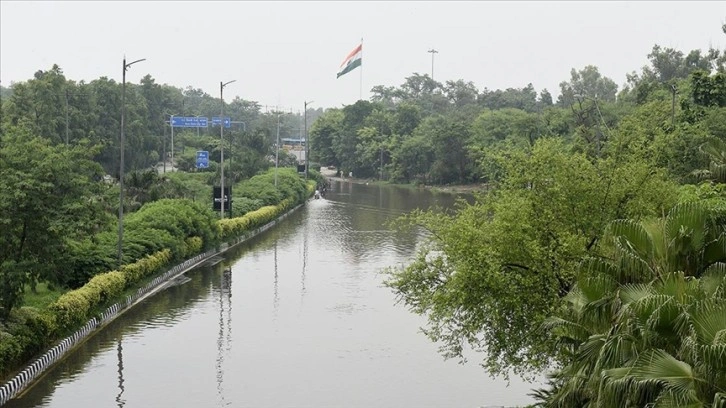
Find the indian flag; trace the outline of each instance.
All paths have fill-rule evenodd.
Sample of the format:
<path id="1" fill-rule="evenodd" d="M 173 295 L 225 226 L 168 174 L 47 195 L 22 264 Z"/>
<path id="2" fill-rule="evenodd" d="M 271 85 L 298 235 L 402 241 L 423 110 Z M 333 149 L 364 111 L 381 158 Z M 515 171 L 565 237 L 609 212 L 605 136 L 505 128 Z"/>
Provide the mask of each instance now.
<path id="1" fill-rule="evenodd" d="M 341 64 L 339 72 L 337 74 L 337 78 L 349 72 L 358 67 L 362 65 L 362 44 L 360 44 L 350 52 Z"/>

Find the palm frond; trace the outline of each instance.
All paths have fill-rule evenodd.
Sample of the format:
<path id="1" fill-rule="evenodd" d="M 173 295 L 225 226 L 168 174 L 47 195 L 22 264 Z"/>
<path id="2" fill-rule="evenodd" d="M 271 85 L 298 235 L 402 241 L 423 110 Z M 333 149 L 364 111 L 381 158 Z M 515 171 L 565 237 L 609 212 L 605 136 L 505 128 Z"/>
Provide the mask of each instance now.
<path id="1" fill-rule="evenodd" d="M 654 349 L 646 351 L 640 355 L 634 365 L 630 368 L 629 375 L 635 380 L 639 382 L 649 383 L 650 382 L 658 384 L 678 395 L 682 396 L 687 395 L 695 395 L 695 383 L 697 380 L 690 365 L 682 361 L 678 360 L 671 355 L 664 351 L 659 349 Z"/>
<path id="2" fill-rule="evenodd" d="M 589 338 L 592 334 L 587 328 L 575 322 L 557 317 L 552 317 L 547 319 L 541 324 L 541 328 L 552 333 L 559 338 L 564 338 L 574 340 L 578 342 L 583 342 Z"/>
<path id="3" fill-rule="evenodd" d="M 704 303 L 703 306 L 691 312 L 691 321 L 696 334 L 700 343 L 705 344 L 714 344 L 717 338 L 722 339 L 722 331 L 726 330 L 726 305 L 722 304 Z"/>
<path id="4" fill-rule="evenodd" d="M 708 213 L 707 208 L 698 202 L 680 203 L 670 210 L 665 222 L 665 234 L 669 249 L 669 255 L 671 270 L 679 270 L 684 257 L 700 252 L 705 247 L 705 243 L 708 227 L 707 223 L 708 219 Z"/>
<path id="5" fill-rule="evenodd" d="M 723 294 L 726 284 L 726 263 L 718 262 L 717 263 L 710 265 L 704 272 L 699 281 L 702 291 L 706 297 L 714 296 L 719 292 Z"/>

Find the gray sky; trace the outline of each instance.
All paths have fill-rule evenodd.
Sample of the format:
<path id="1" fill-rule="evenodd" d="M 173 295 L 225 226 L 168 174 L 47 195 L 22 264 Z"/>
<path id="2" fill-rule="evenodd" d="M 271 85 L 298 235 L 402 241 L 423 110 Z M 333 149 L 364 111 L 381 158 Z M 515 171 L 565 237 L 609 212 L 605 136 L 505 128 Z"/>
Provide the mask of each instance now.
<path id="1" fill-rule="evenodd" d="M 34 2 L 1 0 L 0 5 L 0 80 L 4 86 L 31 78 L 34 72 L 58 64 L 69 79 L 90 81 L 104 75 L 120 82 L 123 54 L 128 60 L 147 59 L 129 69 L 126 81 L 136 83 L 148 72 L 158 82 L 184 88 L 190 85 L 219 97 L 219 81 L 237 80 L 225 88 L 225 101 L 237 96 L 266 105 L 279 105 L 287 109 L 302 110 L 304 100 L 314 100 L 313 107 L 337 107 L 355 102 L 359 97 L 360 67 L 336 80 L 339 63 L 363 39 L 363 98 L 368 99 L 370 88 L 376 85 L 399 86 L 412 72 L 431 74 L 431 47 L 435 48 L 434 77 L 437 81 L 464 79 L 483 89 L 520 88 L 531 82 L 538 91 L 545 87 L 558 96 L 560 81 L 568 80 L 570 70 L 592 64 L 622 87 L 626 73 L 642 68 L 654 43 L 688 52 L 713 46 L 725 50 L 726 38 L 720 27 L 726 19 L 726 2 L 703 2 L 591 2 L 487 2 L 417 1 L 395 2 L 213 1 Z"/>

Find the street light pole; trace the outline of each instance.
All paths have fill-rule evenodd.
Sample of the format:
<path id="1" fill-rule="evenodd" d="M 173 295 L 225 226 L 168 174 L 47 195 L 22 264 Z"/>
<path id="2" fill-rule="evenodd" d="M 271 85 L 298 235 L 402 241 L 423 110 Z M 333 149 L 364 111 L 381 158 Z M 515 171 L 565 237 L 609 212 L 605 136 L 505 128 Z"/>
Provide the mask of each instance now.
<path id="1" fill-rule="evenodd" d="M 233 80 L 225 83 L 220 82 L 220 99 L 221 103 L 220 130 L 220 140 L 221 142 L 220 147 L 221 159 L 220 157 L 221 175 L 221 181 L 220 204 L 220 215 L 221 219 L 224 219 L 224 204 L 225 200 L 224 187 L 224 141 L 223 135 L 224 123 L 224 107 L 223 90 L 225 86 L 232 83 L 237 80 Z"/>
<path id="2" fill-rule="evenodd" d="M 65 92 L 65 141 L 67 146 L 69 143 L 69 115 L 68 111 L 69 107 L 68 98 L 68 91 L 66 87 L 64 94 Z"/>
<path id="3" fill-rule="evenodd" d="M 432 82 L 434 79 L 434 55 L 439 52 L 438 51 L 432 48 L 426 52 L 431 53 L 432 57 L 432 61 L 431 76 Z"/>
<path id="4" fill-rule="evenodd" d="M 277 187 L 278 181 L 278 163 L 280 144 L 280 113 L 278 110 L 277 115 L 277 127 L 276 144 L 275 167 L 275 174 L 274 183 L 275 187 Z"/>
<path id="5" fill-rule="evenodd" d="M 164 116 L 168 115 L 170 116 L 169 125 L 171 129 L 171 171 L 174 171 L 174 133 L 173 118 L 178 115 L 165 113 Z M 166 157 L 164 152 L 163 162 L 164 164 L 164 174 L 166 170 Z M 166 132 L 166 127 L 164 127 L 164 128 Z"/>
<path id="6" fill-rule="evenodd" d="M 174 129 L 173 120 L 174 116 L 172 113 L 170 116 L 171 140 L 171 170 L 173 173 L 174 169 Z"/>
<path id="7" fill-rule="evenodd" d="M 120 172 L 119 183 L 120 187 L 119 202 L 119 209 L 118 246 L 117 250 L 118 254 L 118 267 L 122 267 L 122 253 L 123 231 L 123 211 L 124 189 L 124 149 L 125 139 L 124 135 L 125 127 L 125 92 L 126 86 L 125 75 L 128 68 L 132 65 L 139 62 L 145 61 L 145 59 L 140 59 L 126 64 L 126 59 L 124 55 L 122 66 L 122 104 L 121 123 L 120 146 Z"/>
<path id="8" fill-rule="evenodd" d="M 166 172 L 166 123 L 164 123 L 164 125 L 163 130 L 164 128 L 163 135 L 163 154 L 162 158 L 163 162 L 163 174 L 167 173 Z"/>
<path id="9" fill-rule="evenodd" d="M 304 119 L 305 141 L 305 180 L 309 179 L 308 178 L 309 158 L 309 142 L 308 138 L 307 117 L 307 105 L 312 103 L 315 101 L 304 101 Z"/>

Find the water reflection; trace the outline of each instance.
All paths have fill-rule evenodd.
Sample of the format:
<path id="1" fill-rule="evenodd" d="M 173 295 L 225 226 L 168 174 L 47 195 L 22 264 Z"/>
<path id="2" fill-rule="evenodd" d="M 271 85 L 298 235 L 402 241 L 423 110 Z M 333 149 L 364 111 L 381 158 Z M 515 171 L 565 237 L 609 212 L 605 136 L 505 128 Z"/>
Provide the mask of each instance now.
<path id="1" fill-rule="evenodd" d="M 242 407 L 422 407 L 502 405 L 528 404 L 528 385 L 507 389 L 502 381 L 491 380 L 477 365 L 464 366 L 442 360 L 435 347 L 417 330 L 425 321 L 396 305 L 393 294 L 381 285 L 381 269 L 409 262 L 421 240 L 419 231 L 393 232 L 385 222 L 413 209 L 453 205 L 454 197 L 410 189 L 399 189 L 334 182 L 325 199 L 314 200 L 267 232 L 231 250 L 219 265 L 202 267 L 187 274 L 190 282 L 172 287 L 140 304 L 87 341 L 9 407 L 76 407 L 80 406 L 177 407 L 237 406 Z"/>
<path id="2" fill-rule="evenodd" d="M 223 406 L 227 405 L 223 388 L 224 380 L 224 360 L 231 350 L 231 320 L 232 322 L 231 313 L 232 312 L 231 301 L 232 289 L 231 291 L 232 279 L 231 268 L 224 267 L 221 278 L 219 291 L 219 327 L 217 343 L 217 349 L 218 353 L 216 361 L 217 396 L 219 405 Z"/>
<path id="3" fill-rule="evenodd" d="M 123 368 L 123 357 L 122 336 L 119 336 L 118 341 L 117 353 L 118 357 L 118 382 L 119 394 L 117 395 L 116 400 L 118 407 L 121 408 L 126 404 L 122 397 L 124 391 Z"/>
<path id="4" fill-rule="evenodd" d="M 274 245 L 274 280 L 273 289 L 274 287 L 273 294 L 273 308 L 274 314 L 273 318 L 277 319 L 277 315 L 279 307 L 278 281 L 278 255 L 277 251 L 278 247 L 276 241 Z"/>

